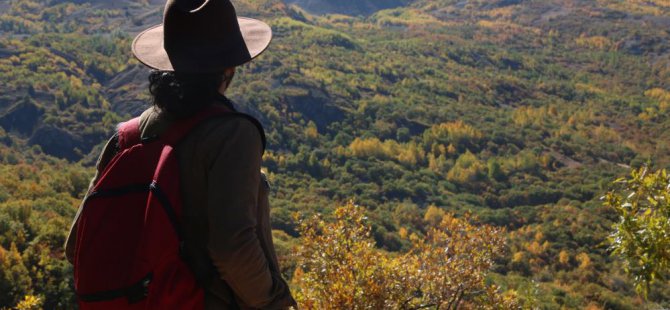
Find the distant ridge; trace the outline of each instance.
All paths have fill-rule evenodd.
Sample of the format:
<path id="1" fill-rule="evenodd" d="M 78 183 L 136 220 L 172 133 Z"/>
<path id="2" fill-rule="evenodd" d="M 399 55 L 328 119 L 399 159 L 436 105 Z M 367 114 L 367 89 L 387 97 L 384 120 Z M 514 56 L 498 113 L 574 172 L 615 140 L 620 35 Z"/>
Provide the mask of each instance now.
<path id="1" fill-rule="evenodd" d="M 307 11 L 314 14 L 325 14 L 334 13 L 354 16 L 359 15 L 369 15 L 380 10 L 398 7 L 406 5 L 410 1 L 406 0 L 285 0 L 286 3 L 291 4 L 295 4 L 301 7 Z"/>

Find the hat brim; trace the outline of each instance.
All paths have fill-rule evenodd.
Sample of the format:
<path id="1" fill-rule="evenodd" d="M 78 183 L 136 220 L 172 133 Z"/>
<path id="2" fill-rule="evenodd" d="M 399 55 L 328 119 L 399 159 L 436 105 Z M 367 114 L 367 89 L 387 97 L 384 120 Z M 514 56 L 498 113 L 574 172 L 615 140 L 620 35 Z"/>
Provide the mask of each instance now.
<path id="1" fill-rule="evenodd" d="M 132 51 L 134 55 L 140 62 L 149 67 L 157 70 L 168 71 L 175 71 L 163 46 L 163 25 L 159 24 L 148 29 L 137 35 L 132 44 Z M 266 50 L 269 45 L 272 38 L 272 31 L 269 25 L 259 20 L 245 17 L 237 17 L 241 33 L 252 60 Z"/>

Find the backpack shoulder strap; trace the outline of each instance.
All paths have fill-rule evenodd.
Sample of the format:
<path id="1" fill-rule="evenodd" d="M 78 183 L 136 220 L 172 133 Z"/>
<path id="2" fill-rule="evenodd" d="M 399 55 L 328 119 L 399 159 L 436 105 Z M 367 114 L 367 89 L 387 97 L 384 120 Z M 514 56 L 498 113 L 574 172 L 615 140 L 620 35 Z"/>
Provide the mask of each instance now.
<path id="1" fill-rule="evenodd" d="M 141 118 L 137 117 L 125 122 L 118 125 L 117 130 L 117 139 L 119 150 L 123 150 L 129 148 L 134 145 L 141 143 L 140 120 Z"/>

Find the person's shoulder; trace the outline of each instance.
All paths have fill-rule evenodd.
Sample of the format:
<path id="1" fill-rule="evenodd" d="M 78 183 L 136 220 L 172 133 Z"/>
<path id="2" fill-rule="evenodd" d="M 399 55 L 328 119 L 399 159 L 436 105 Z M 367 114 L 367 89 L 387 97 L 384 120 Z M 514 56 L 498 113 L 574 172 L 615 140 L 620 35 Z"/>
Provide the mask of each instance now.
<path id="1" fill-rule="evenodd" d="M 263 150 L 265 147 L 265 133 L 262 125 L 257 119 L 250 115 L 242 113 L 235 112 L 220 115 L 209 119 L 203 127 L 204 131 L 205 139 L 217 140 L 223 143 L 227 141 L 245 141 L 248 143 L 260 143 Z"/>
<path id="2" fill-rule="evenodd" d="M 218 131 L 264 131 L 263 127 L 257 119 L 250 115 L 243 113 L 235 112 L 231 112 L 220 115 L 212 117 L 211 119 L 207 121 L 211 127 L 216 129 Z"/>

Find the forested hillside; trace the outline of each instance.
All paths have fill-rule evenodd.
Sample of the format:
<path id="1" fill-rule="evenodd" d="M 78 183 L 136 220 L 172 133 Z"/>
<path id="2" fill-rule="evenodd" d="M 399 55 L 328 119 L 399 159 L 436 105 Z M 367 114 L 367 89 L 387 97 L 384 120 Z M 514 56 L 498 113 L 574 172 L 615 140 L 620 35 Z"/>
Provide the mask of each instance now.
<path id="1" fill-rule="evenodd" d="M 295 4 L 311 13 L 319 14 L 336 13 L 353 16 L 362 15 L 368 15 L 377 11 L 384 9 L 400 7 L 409 3 L 409 1 L 405 0 L 337 0 L 289 0 L 285 3 L 291 4 Z"/>
<path id="2" fill-rule="evenodd" d="M 273 224 L 281 238 L 280 253 L 291 253 L 291 246 L 300 243 L 294 212 L 331 214 L 335 207 L 351 199 L 368 209 L 375 244 L 390 256 L 413 248 L 410 235 L 425 235 L 432 218 L 445 212 L 461 215 L 472 213 L 473 224 L 490 224 L 507 230 L 507 245 L 487 281 L 517 295 L 525 307 L 615 309 L 670 307 L 670 286 L 667 281 L 652 288 L 647 301 L 636 294 L 631 280 L 623 273 L 622 262 L 610 257 L 605 240 L 617 215 L 599 200 L 613 180 L 646 163 L 655 168 L 670 167 L 670 2 L 663 0 L 418 0 L 377 7 L 361 7 L 338 14 L 313 15 L 302 9 L 276 0 L 233 0 L 239 14 L 264 19 L 273 27 L 275 37 L 269 50 L 252 63 L 239 68 L 230 95 L 239 107 L 260 119 L 267 131 L 268 148 L 263 162 L 273 186 Z M 131 57 L 130 44 L 136 33 L 161 20 L 162 1 L 42 0 L 0 0 L 0 265 L 0 308 L 13 306 L 26 295 L 41 295 L 46 309 L 69 309 L 73 301 L 69 265 L 64 262 L 62 244 L 103 142 L 112 134 L 115 124 L 141 112 L 148 106 L 147 70 Z M 286 275 L 291 278 L 295 264 L 287 263 Z M 320 1 L 333 6 L 339 1 Z"/>

